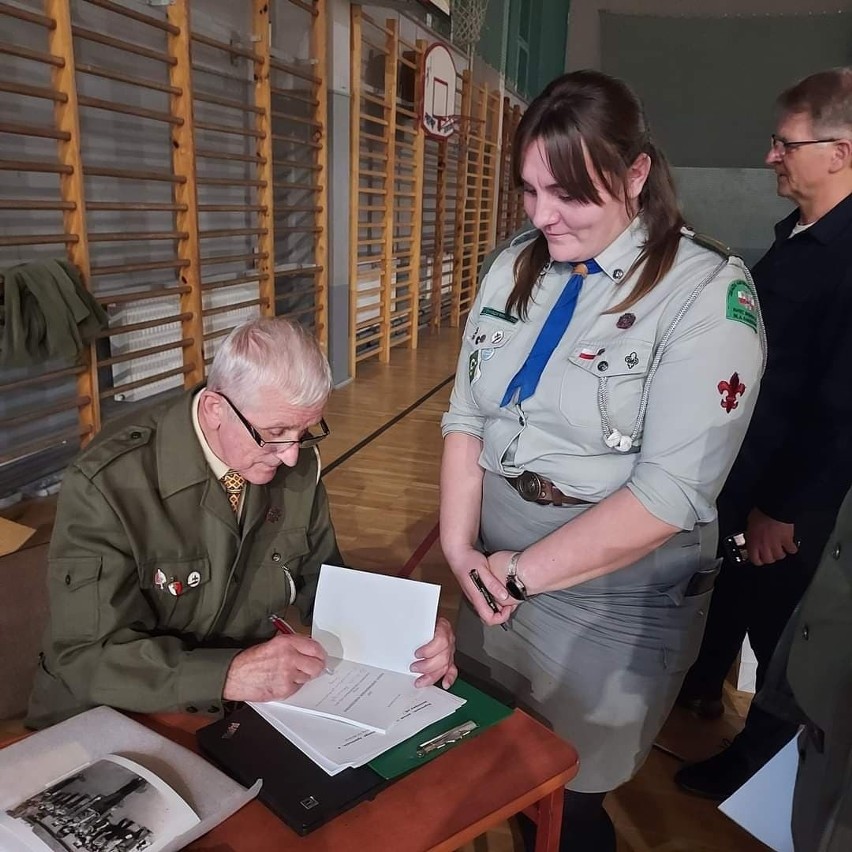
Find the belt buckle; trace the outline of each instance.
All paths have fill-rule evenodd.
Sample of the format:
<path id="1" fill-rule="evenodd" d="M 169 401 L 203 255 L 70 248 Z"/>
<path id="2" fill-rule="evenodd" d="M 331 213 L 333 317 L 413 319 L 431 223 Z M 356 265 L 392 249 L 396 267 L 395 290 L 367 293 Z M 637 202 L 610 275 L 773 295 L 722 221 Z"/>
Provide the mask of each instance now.
<path id="1" fill-rule="evenodd" d="M 544 491 L 542 478 L 537 474 L 531 471 L 524 471 L 516 480 L 516 486 L 519 493 L 523 499 L 529 502 L 537 502 L 544 498 Z"/>

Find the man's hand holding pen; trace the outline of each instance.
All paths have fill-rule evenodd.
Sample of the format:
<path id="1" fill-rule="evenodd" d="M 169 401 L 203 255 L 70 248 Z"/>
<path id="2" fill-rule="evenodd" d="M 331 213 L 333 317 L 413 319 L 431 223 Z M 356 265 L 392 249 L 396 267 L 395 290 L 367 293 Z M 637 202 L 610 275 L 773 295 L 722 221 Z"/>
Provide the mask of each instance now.
<path id="1" fill-rule="evenodd" d="M 257 701 L 282 700 L 293 694 L 304 684 L 323 673 L 326 666 L 326 653 L 320 644 L 310 637 L 296 634 L 286 635 L 280 631 L 267 641 L 246 649 L 235 656 L 228 670 L 223 691 L 223 699 L 228 700 Z"/>

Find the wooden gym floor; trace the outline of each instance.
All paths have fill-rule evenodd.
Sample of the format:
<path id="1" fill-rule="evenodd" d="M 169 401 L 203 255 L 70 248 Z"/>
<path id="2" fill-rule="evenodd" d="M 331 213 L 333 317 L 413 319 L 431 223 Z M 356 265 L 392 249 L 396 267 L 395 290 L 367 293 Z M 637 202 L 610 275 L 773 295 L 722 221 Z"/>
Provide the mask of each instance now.
<path id="1" fill-rule="evenodd" d="M 457 588 L 437 543 L 438 485 L 441 450 L 440 419 L 448 403 L 458 348 L 459 330 L 444 329 L 436 333 L 421 335 L 419 350 L 393 349 L 390 365 L 368 360 L 359 366 L 357 379 L 333 393 L 326 416 L 332 433 L 322 446 L 323 476 L 342 553 L 350 566 L 441 584 L 441 613 L 454 622 L 459 600 Z M 713 803 L 681 793 L 671 779 L 683 759 L 696 760 L 714 753 L 741 727 L 750 696 L 732 691 L 726 696 L 726 714 L 716 722 L 699 721 L 676 708 L 658 741 L 666 750 L 654 750 L 639 775 L 608 798 L 607 807 L 617 826 L 620 852 L 758 852 L 767 848 L 722 815 Z M 523 849 L 507 823 L 464 848 L 464 852 L 510 852 Z"/>

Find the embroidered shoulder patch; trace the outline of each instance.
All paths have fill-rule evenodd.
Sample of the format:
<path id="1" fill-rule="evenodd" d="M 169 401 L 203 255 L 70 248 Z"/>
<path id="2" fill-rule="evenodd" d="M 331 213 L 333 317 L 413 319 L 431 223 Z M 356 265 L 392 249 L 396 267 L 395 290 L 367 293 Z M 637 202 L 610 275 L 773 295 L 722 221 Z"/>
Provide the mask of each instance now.
<path id="1" fill-rule="evenodd" d="M 518 323 L 518 318 L 492 307 L 483 307 L 480 312 L 480 317 L 487 316 L 495 318 L 514 324 Z"/>
<path id="2" fill-rule="evenodd" d="M 728 288 L 726 306 L 726 318 L 746 325 L 756 332 L 757 328 L 757 302 L 755 292 L 752 286 L 742 279 L 731 282 Z"/>

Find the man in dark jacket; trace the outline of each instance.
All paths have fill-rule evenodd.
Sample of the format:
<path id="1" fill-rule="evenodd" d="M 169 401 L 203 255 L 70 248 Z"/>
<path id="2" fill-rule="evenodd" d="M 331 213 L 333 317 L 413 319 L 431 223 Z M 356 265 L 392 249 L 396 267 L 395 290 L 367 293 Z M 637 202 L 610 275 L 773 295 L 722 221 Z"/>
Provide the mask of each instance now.
<path id="1" fill-rule="evenodd" d="M 295 604 L 305 621 L 310 617 L 321 564 L 341 564 L 315 446 L 328 432 L 322 416 L 331 387 L 329 367 L 314 338 L 284 319 L 257 319 L 235 329 L 217 350 L 206 384 L 133 419 L 105 428 L 70 466 L 64 478 L 49 554 L 48 582 L 51 616 L 29 710 L 28 724 L 39 728 L 101 703 L 137 712 L 176 711 L 221 714 L 224 701 L 284 699 L 324 669 L 325 651 L 309 636 L 277 634 L 269 618 Z M 418 651 L 421 658 L 411 666 L 421 686 L 454 679 L 452 629 L 440 618 L 434 639 Z"/>
<path id="2" fill-rule="evenodd" d="M 758 690 L 781 632 L 811 579 L 842 500 L 852 480 L 852 282 L 852 68 L 836 68 L 810 76 L 779 96 L 777 127 L 765 162 L 776 172 L 778 194 L 795 202 L 798 208 L 776 226 L 774 244 L 753 270 L 768 340 L 768 362 L 755 412 L 739 455 L 718 503 L 720 538 L 744 532 L 749 561 L 738 565 L 726 558 L 716 584 L 701 652 L 685 681 L 679 702 L 705 717 L 720 715 L 723 682 L 747 633 L 758 660 Z M 796 727 L 753 707 L 744 731 L 724 753 L 679 771 L 676 780 L 686 790 L 720 800 L 730 794 L 792 737 Z"/>

